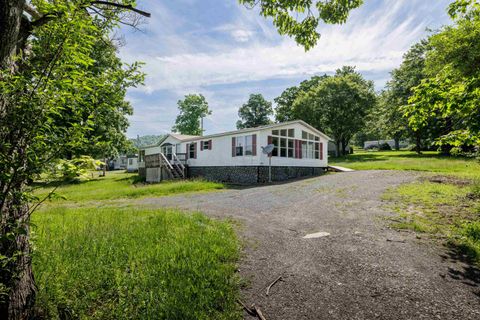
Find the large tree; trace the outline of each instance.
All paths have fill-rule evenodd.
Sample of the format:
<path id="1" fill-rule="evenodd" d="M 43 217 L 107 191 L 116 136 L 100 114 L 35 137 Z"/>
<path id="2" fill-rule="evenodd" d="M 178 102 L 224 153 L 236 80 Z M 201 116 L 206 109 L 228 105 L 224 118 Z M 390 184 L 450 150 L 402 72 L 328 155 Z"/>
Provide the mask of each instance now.
<path id="1" fill-rule="evenodd" d="M 362 76 L 351 67 L 344 67 L 338 70 L 334 76 L 324 78 L 319 84 L 307 92 L 300 95 L 294 103 L 294 113 L 297 118 L 303 120 L 330 135 L 334 140 L 336 145 L 337 155 L 346 155 L 346 147 L 355 133 L 359 132 L 363 127 L 365 123 L 367 115 L 375 103 L 376 96 L 374 90 L 373 82 L 365 80 Z"/>
<path id="2" fill-rule="evenodd" d="M 311 88 L 316 86 L 319 82 L 327 77 L 327 75 L 320 76 L 314 76 L 307 80 L 302 81 L 298 87 L 296 86 L 290 87 L 283 91 L 281 95 L 273 100 L 276 104 L 275 111 L 275 117 L 277 122 L 283 122 L 293 120 L 295 120 L 295 116 L 293 112 L 293 104 L 297 97 L 302 93 L 308 92 Z"/>
<path id="3" fill-rule="evenodd" d="M 237 121 L 237 129 L 256 127 L 269 124 L 271 122 L 269 116 L 273 115 L 272 103 L 264 99 L 264 97 L 260 94 L 251 94 L 247 103 L 243 104 L 239 109 L 238 114 L 241 119 Z"/>
<path id="4" fill-rule="evenodd" d="M 386 83 L 386 88 L 380 96 L 377 115 L 378 115 L 378 127 L 384 135 L 393 138 L 397 147 L 401 138 L 408 137 L 416 142 L 416 149 L 419 153 L 427 137 L 427 126 L 411 130 L 408 126 L 407 120 L 404 116 L 404 112 L 403 108 L 408 104 L 408 101 L 412 95 L 412 89 L 420 84 L 422 80 L 426 77 L 424 70 L 425 62 L 425 54 L 428 47 L 428 42 L 423 40 L 412 46 L 407 53 L 403 55 L 403 60 L 400 66 L 391 72 L 392 79 Z"/>
<path id="5" fill-rule="evenodd" d="M 454 147 L 453 152 L 469 152 L 480 146 L 480 21 L 480 4 L 472 0 L 455 2 L 450 8 L 450 13 L 454 21 L 454 25 L 447 26 L 429 38 L 429 50 L 426 52 L 425 71 L 427 78 L 414 88 L 412 96 L 406 109 L 409 125 L 415 130 L 426 127 L 430 123 L 442 122 L 442 130 L 436 133 L 437 143 L 447 151 Z"/>
<path id="6" fill-rule="evenodd" d="M 203 129 L 201 123 L 204 117 L 211 114 L 211 112 L 209 109 L 208 103 L 205 98 L 202 94 L 190 94 L 186 95 L 184 99 L 177 102 L 178 108 L 180 112 L 176 119 L 175 126 L 171 129 L 175 132 L 178 132 L 182 134 L 193 135 L 203 135 Z"/>
<path id="7" fill-rule="evenodd" d="M 26 319 L 31 317 L 35 295 L 35 287 L 31 266 L 29 235 L 29 218 L 35 207 L 30 205 L 35 200 L 30 193 L 30 184 L 48 163 L 81 146 L 100 119 L 95 118 L 95 112 L 102 108 L 107 109 L 108 101 L 102 100 L 107 91 L 128 87 L 138 80 L 136 66 L 117 65 L 106 67 L 95 59 L 95 52 L 100 40 L 109 42 L 108 34 L 118 23 L 127 10 L 140 11 L 132 7 L 133 2 L 81 1 L 59 1 L 36 0 L 31 2 L 2 0 L 0 4 L 0 80 L 0 178 L 0 261 L 2 265 L 0 276 L 0 319 Z M 113 103 L 123 101 L 124 95 L 124 90 L 118 92 Z"/>

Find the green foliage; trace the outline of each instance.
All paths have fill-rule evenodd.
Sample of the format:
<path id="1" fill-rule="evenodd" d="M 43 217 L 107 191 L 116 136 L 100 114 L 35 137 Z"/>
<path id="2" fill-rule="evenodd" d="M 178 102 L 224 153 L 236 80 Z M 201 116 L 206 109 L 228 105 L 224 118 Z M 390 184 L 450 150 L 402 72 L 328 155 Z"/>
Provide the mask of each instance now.
<path id="1" fill-rule="evenodd" d="M 106 177 L 95 178 L 83 183 L 65 184 L 60 184 L 56 190 L 56 194 L 61 195 L 62 199 L 54 199 L 53 202 L 69 202 L 80 203 L 83 201 L 97 201 L 119 199 L 128 199 L 144 197 L 156 197 L 183 193 L 212 191 L 225 188 L 223 184 L 214 182 L 199 180 L 166 181 L 158 184 L 138 184 L 136 179 L 139 175 L 119 172 L 107 172 Z M 36 191 L 36 194 L 41 198 L 47 195 L 51 190 L 53 184 L 48 184 Z"/>
<path id="2" fill-rule="evenodd" d="M 297 120 L 296 116 L 293 109 L 293 104 L 300 94 L 308 92 L 311 89 L 319 84 L 323 80 L 329 76 L 324 75 L 322 76 L 314 76 L 307 80 L 302 81 L 298 87 L 291 87 L 284 90 L 280 96 L 274 99 L 276 105 L 275 110 L 275 117 L 277 122 L 284 122 L 293 120 Z"/>
<path id="3" fill-rule="evenodd" d="M 179 100 L 177 104 L 180 111 L 180 113 L 177 117 L 174 127 L 172 128 L 173 132 L 178 132 L 182 134 L 191 135 L 202 135 L 203 133 L 200 124 L 200 120 L 206 116 L 212 114 L 208 107 L 208 104 L 205 98 L 202 94 L 190 94 L 185 96 L 184 100 Z"/>
<path id="4" fill-rule="evenodd" d="M 251 94 L 247 103 L 242 105 L 239 110 L 238 114 L 241 119 L 237 121 L 237 129 L 249 128 L 256 127 L 269 124 L 271 122 L 269 116 L 273 114 L 272 103 L 265 100 L 261 94 Z"/>
<path id="5" fill-rule="evenodd" d="M 38 212 L 33 216 L 36 249 L 32 259 L 38 287 L 37 308 L 49 319 L 241 319 L 241 314 L 236 301 L 238 294 L 238 279 L 236 269 L 240 246 L 230 223 L 210 219 L 200 214 L 188 214 L 166 209 L 156 210 L 121 209 L 105 208 L 68 209 L 60 207 Z"/>
<path id="6" fill-rule="evenodd" d="M 345 154 L 345 148 L 355 133 L 359 132 L 365 124 L 366 116 L 375 103 L 376 96 L 374 90 L 373 82 L 367 81 L 357 72 L 351 67 L 344 67 L 338 70 L 334 76 L 322 78 L 317 85 L 313 87 L 307 92 L 302 93 L 294 102 L 293 113 L 297 119 L 301 119 L 312 125 L 318 129 L 323 131 L 332 137 L 338 147 L 342 144 L 341 154 Z"/>
<path id="7" fill-rule="evenodd" d="M 320 36 L 316 30 L 320 21 L 327 23 L 342 23 L 346 22 L 350 11 L 360 6 L 364 0 L 335 0 L 323 1 L 301 0 L 239 0 L 239 2 L 249 7 L 253 7 L 258 4 L 260 8 L 260 15 L 266 18 L 272 18 L 275 26 L 281 35 L 287 35 L 293 37 L 297 43 L 301 45 L 307 50 L 313 47 L 317 42 Z"/>
<path id="8" fill-rule="evenodd" d="M 437 144 L 441 146 L 454 146 L 453 152 L 471 151 L 476 147 L 480 146 L 480 95 L 480 67 L 478 63 L 480 59 L 480 10 L 478 4 L 472 1 L 457 1 L 453 7 L 461 4 L 472 3 L 471 7 L 467 6 L 460 9 L 461 15 L 455 15 L 455 25 L 443 27 L 441 31 L 429 38 L 429 48 L 426 53 L 425 70 L 427 77 L 414 89 L 413 94 L 406 109 L 409 125 L 414 131 L 427 126 L 432 122 L 444 122 L 444 129 L 436 137 Z"/>
<path id="9" fill-rule="evenodd" d="M 69 160 L 60 159 L 53 163 L 46 173 L 48 180 L 60 181 L 71 181 L 69 182 L 77 181 L 88 180 L 92 177 L 90 173 L 92 170 L 96 170 L 103 163 L 88 156 L 83 156 Z"/>

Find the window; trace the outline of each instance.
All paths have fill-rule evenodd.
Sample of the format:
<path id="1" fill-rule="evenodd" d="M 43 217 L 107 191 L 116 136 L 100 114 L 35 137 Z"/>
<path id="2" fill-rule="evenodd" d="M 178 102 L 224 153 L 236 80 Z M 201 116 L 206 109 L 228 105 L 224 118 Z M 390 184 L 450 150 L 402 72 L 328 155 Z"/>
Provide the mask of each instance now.
<path id="1" fill-rule="evenodd" d="M 133 159 L 128 159 L 128 165 L 131 165 L 129 166 L 133 165 Z"/>
<path id="2" fill-rule="evenodd" d="M 232 151 L 232 155 L 237 156 L 255 156 L 256 154 L 256 149 L 255 151 L 256 146 L 255 144 L 256 139 L 256 135 L 248 135 L 246 136 L 234 137 L 235 141 L 235 147 Z"/>
<path id="3" fill-rule="evenodd" d="M 237 137 L 236 140 L 236 148 L 235 155 L 238 156 L 243 156 L 243 153 L 244 141 L 243 137 Z"/>
<path id="4" fill-rule="evenodd" d="M 287 155 L 287 139 L 285 138 L 280 138 L 280 157 L 286 157 Z"/>
<path id="5" fill-rule="evenodd" d="M 245 154 L 246 156 L 250 156 L 253 155 L 253 139 L 252 135 L 247 135 L 249 136 L 245 136 Z"/>
<path id="6" fill-rule="evenodd" d="M 206 140 L 208 141 L 204 141 L 200 142 L 202 143 L 202 150 L 209 150 L 210 148 L 210 140 Z"/>
<path id="7" fill-rule="evenodd" d="M 295 137 L 295 129 L 281 129 L 279 130 L 272 130 L 272 134 L 271 141 L 274 146 L 274 148 L 272 152 L 272 156 L 277 157 L 284 157 L 295 158 L 295 139 L 288 139 Z"/>
<path id="8" fill-rule="evenodd" d="M 277 137 L 272 137 L 272 143 L 274 146 L 274 148 L 272 152 L 272 156 L 278 156 L 279 154 L 279 138 Z"/>
<path id="9" fill-rule="evenodd" d="M 145 160 L 145 150 L 141 150 L 139 153 L 139 159 L 138 161 L 140 162 L 144 162 Z"/>
<path id="10" fill-rule="evenodd" d="M 288 139 L 287 148 L 288 146 L 287 153 L 288 157 L 290 158 L 294 158 L 294 140 L 292 139 Z"/>
<path id="11" fill-rule="evenodd" d="M 304 131 L 302 131 L 302 139 L 308 139 L 308 133 Z"/>
<path id="12" fill-rule="evenodd" d="M 196 158 L 196 145 L 195 143 L 191 143 L 190 145 L 189 143 L 189 158 Z"/>

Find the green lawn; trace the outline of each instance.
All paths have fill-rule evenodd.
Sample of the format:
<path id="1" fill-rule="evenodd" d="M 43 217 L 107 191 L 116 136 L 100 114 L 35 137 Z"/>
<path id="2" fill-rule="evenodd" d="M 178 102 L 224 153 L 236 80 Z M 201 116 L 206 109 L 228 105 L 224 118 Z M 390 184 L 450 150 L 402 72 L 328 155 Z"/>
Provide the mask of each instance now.
<path id="1" fill-rule="evenodd" d="M 409 170 L 435 172 L 445 174 L 452 174 L 467 178 L 480 178 L 480 162 L 474 159 L 458 158 L 440 155 L 436 152 L 425 152 L 420 155 L 410 151 L 359 151 L 346 157 L 329 159 L 329 164 L 347 167 L 357 170 L 371 170 L 375 169 L 384 170 Z"/>
<path id="2" fill-rule="evenodd" d="M 75 202 L 94 201 L 148 197 L 154 197 L 170 195 L 182 193 L 199 192 L 211 191 L 225 188 L 223 184 L 219 183 L 201 180 L 181 180 L 165 181 L 161 183 L 151 184 L 135 183 L 138 179 L 138 175 L 117 171 L 107 172 L 107 177 L 99 177 L 96 172 L 97 177 L 91 180 L 77 183 L 59 185 L 55 193 L 64 198 L 56 197 L 54 201 L 70 201 Z M 41 198 L 54 188 L 53 184 L 46 186 L 37 191 L 37 195 Z"/>
<path id="3" fill-rule="evenodd" d="M 134 184 L 134 175 L 122 173 L 107 173 L 107 177 L 59 187 L 57 192 L 69 200 L 52 199 L 32 215 L 32 228 L 34 252 L 33 257 L 34 272 L 38 288 L 37 309 L 41 317 L 48 319 L 241 319 L 241 313 L 236 302 L 239 290 L 239 280 L 235 270 L 241 247 L 231 222 L 211 219 L 200 213 L 188 213 L 170 209 L 141 209 L 130 206 L 119 208 L 117 203 L 108 200 L 216 190 L 223 188 L 222 184 L 200 181 L 182 181 L 168 182 L 152 185 Z M 37 195 L 43 195 L 52 189 L 51 185 L 37 190 Z"/>
<path id="4" fill-rule="evenodd" d="M 426 173 L 423 179 L 413 183 L 405 184 L 390 190 L 383 197 L 393 209 L 399 213 L 399 217 L 392 223 L 393 227 L 412 230 L 434 238 L 444 240 L 450 245 L 468 255 L 480 264 L 480 164 L 479 160 L 456 157 L 443 156 L 435 152 L 425 152 L 420 155 L 410 151 L 358 151 L 354 154 L 346 157 L 329 159 L 329 164 L 342 166 L 358 170 L 407 170 L 422 171 Z"/>

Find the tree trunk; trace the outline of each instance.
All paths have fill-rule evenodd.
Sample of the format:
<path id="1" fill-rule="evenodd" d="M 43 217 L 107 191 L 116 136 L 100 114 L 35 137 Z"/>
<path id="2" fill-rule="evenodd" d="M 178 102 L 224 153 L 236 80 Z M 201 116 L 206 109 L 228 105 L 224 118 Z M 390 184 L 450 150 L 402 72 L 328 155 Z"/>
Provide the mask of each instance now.
<path id="1" fill-rule="evenodd" d="M 342 138 L 342 143 L 341 141 L 342 149 L 342 156 L 346 156 L 347 155 L 346 150 L 346 139 L 344 138 Z"/>
<path id="2" fill-rule="evenodd" d="M 4 255 L 7 259 L 7 264 L 3 269 L 0 278 L 1 283 L 7 291 L 6 298 L 0 300 L 0 318 L 13 320 L 22 319 L 27 319 L 32 318 L 36 292 L 34 279 L 32 271 L 29 239 L 30 235 L 29 220 L 29 207 L 20 200 L 15 197 L 3 204 L 2 217 L 0 225 L 2 240 L 0 243 L 0 254 Z M 16 194 L 21 187 L 18 184 L 12 188 L 12 193 Z M 6 235 L 13 235 L 9 237 Z"/>
<path id="3" fill-rule="evenodd" d="M 335 156 L 338 157 L 339 157 L 340 153 L 340 140 L 336 140 L 335 143 Z"/>
<path id="4" fill-rule="evenodd" d="M 419 131 L 415 132 L 416 144 L 415 151 L 419 154 L 421 154 L 421 136 L 419 132 L 417 132 Z"/>
<path id="5" fill-rule="evenodd" d="M 9 113 L 13 110 L 8 99 L 0 93 L 0 140 L 4 146 L 8 145 L 13 146 L 14 151 L 0 148 L 2 155 L 6 157 L 2 162 L 0 182 L 0 255 L 4 256 L 5 262 L 0 275 L 0 319 L 27 319 L 32 317 L 36 290 L 32 272 L 29 239 L 30 234 L 29 225 L 29 208 L 23 193 L 27 179 L 24 173 L 26 168 L 25 142 L 22 135 L 18 136 L 10 128 L 10 124 L 8 120 Z M 25 0 L 0 0 L 0 67 L 2 71 L 17 72 L 18 67 L 15 62 L 15 55 L 22 51 L 26 40 L 25 29 L 22 23 L 22 17 Z"/>
<path id="6" fill-rule="evenodd" d="M 397 150 L 400 150 L 400 146 L 399 142 L 400 144 L 400 139 L 397 137 L 394 138 L 395 150 L 399 151 Z"/>

